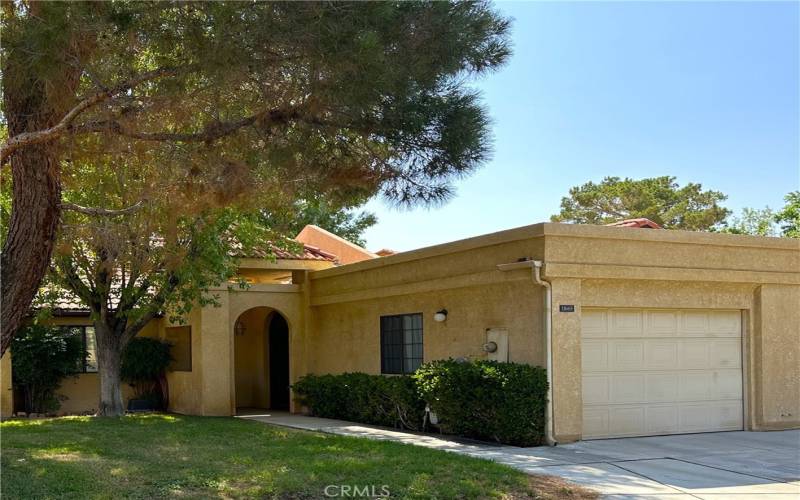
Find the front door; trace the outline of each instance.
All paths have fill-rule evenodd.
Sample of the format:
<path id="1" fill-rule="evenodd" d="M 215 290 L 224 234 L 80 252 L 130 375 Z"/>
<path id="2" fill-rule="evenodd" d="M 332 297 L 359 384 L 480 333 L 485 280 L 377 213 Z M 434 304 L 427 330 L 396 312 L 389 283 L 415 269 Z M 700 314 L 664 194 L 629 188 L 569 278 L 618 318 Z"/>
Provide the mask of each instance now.
<path id="1" fill-rule="evenodd" d="M 275 313 L 270 321 L 269 332 L 269 377 L 270 399 L 270 409 L 277 410 L 289 410 L 289 344 L 288 325 L 285 319 L 279 314 Z"/>

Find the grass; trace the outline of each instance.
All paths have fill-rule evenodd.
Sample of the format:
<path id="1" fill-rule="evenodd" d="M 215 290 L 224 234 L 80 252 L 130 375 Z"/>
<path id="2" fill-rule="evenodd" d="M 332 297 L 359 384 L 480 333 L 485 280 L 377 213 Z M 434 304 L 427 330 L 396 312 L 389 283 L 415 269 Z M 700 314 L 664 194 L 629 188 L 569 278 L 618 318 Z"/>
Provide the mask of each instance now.
<path id="1" fill-rule="evenodd" d="M 375 492 L 380 495 L 385 484 L 392 498 L 594 498 L 589 492 L 545 476 L 534 477 L 491 462 L 434 450 L 393 443 L 291 430 L 239 419 L 164 415 L 146 415 L 117 418 L 71 417 L 35 420 L 11 420 L 0 424 L 1 473 L 0 496 L 10 499 L 48 498 L 103 499 L 109 498 L 273 498 L 299 499 L 324 497 L 326 485 L 375 486 Z"/>

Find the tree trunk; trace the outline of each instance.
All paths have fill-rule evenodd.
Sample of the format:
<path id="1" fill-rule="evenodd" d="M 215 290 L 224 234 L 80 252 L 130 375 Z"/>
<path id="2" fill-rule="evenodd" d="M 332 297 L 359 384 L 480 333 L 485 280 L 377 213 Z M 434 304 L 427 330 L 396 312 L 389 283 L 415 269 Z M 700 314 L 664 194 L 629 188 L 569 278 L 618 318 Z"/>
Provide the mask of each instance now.
<path id="1" fill-rule="evenodd" d="M 95 321 L 98 369 L 101 389 L 98 416 L 120 416 L 124 414 L 125 410 L 123 403 L 120 374 L 122 353 L 124 347 L 111 328 L 99 321 Z"/>
<path id="2" fill-rule="evenodd" d="M 12 196 L 13 201 L 7 238 L 2 250 L 0 278 L 2 298 L 2 310 L 0 316 L 2 355 L 7 350 L 16 331 L 27 313 L 41 281 L 48 269 L 60 217 L 59 203 L 61 198 L 59 160 L 53 144 L 42 144 L 29 147 L 13 156 L 11 161 L 13 185 Z M 19 134 L 19 128 L 11 126 L 14 121 L 9 115 L 9 135 Z"/>
<path id="3" fill-rule="evenodd" d="M 57 142 L 45 142 L 20 149 L 10 157 L 13 184 L 12 193 L 12 205 L 7 234 L 0 258 L 0 357 L 7 350 L 31 303 L 48 268 L 58 229 L 61 202 L 60 153 Z M 51 65 L 56 66 L 44 79 L 30 63 L 30 51 L 19 47 L 10 47 L 3 69 L 3 83 L 4 113 L 7 120 L 9 138 L 27 132 L 33 132 L 52 127 L 62 118 L 74 103 L 82 69 L 78 64 L 63 61 L 81 61 L 90 48 L 91 39 L 82 34 L 83 38 L 61 38 L 47 49 L 53 53 Z M 32 34 L 50 21 L 47 16 L 63 16 L 57 9 L 42 9 L 40 2 L 32 2 L 30 7 L 33 14 L 29 23 Z"/>

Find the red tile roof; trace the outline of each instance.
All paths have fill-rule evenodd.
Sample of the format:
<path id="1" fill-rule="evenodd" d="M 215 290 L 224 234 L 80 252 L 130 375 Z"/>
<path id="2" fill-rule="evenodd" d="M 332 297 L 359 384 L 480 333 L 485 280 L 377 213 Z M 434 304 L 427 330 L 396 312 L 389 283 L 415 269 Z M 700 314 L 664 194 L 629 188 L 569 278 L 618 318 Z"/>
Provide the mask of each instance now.
<path id="1" fill-rule="evenodd" d="M 659 229 L 663 229 L 660 225 L 646 218 L 637 218 L 633 219 L 629 219 L 623 220 L 608 224 L 605 226 L 614 227 L 625 227 L 638 228 Z"/>
<path id="2" fill-rule="evenodd" d="M 314 246 L 305 244 L 301 245 L 296 242 L 288 242 L 285 249 L 270 243 L 264 248 L 251 249 L 248 253 L 236 251 L 232 252 L 235 257 L 248 258 L 267 258 L 274 257 L 281 260 L 308 260 L 337 262 L 337 256 Z M 52 305 L 54 314 L 59 315 L 84 315 L 90 312 L 80 299 L 68 290 L 59 289 L 53 302 L 45 302 L 43 297 L 35 301 L 33 308 L 36 309 L 47 305 L 48 307 Z M 112 293 L 112 305 L 116 305 L 118 297 Z M 53 292 L 45 291 L 45 295 L 49 295 Z"/>

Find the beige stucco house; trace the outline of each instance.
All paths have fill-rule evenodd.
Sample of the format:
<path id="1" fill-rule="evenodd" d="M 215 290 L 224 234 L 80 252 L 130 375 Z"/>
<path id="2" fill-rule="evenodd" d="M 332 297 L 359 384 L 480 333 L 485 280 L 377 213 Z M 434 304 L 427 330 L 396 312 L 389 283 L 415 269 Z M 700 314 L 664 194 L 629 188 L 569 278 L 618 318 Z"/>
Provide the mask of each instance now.
<path id="1" fill-rule="evenodd" d="M 243 408 L 300 409 L 291 402 L 287 386 L 304 374 L 361 371 L 369 373 L 400 373 L 412 370 L 421 362 L 442 358 L 489 358 L 548 366 L 552 380 L 552 435 L 560 443 L 579 439 L 743 429 L 760 430 L 800 428 L 800 240 L 623 227 L 606 227 L 543 223 L 382 257 L 375 255 L 344 265 L 318 240 L 301 255 L 286 255 L 274 262 L 260 259 L 242 259 L 240 272 L 253 283 L 247 291 L 216 290 L 221 307 L 197 308 L 183 325 L 171 325 L 165 318 L 153 322 L 144 334 L 171 339 L 176 363 L 168 375 L 170 410 L 199 415 L 234 415 Z M 97 406 L 97 374 L 88 372 L 63 383 L 65 411 L 89 410 Z M 7 355 L 2 359 L 2 411 L 10 412 L 10 363 Z M 90 325 L 88 316 L 59 317 L 61 323 Z"/>

